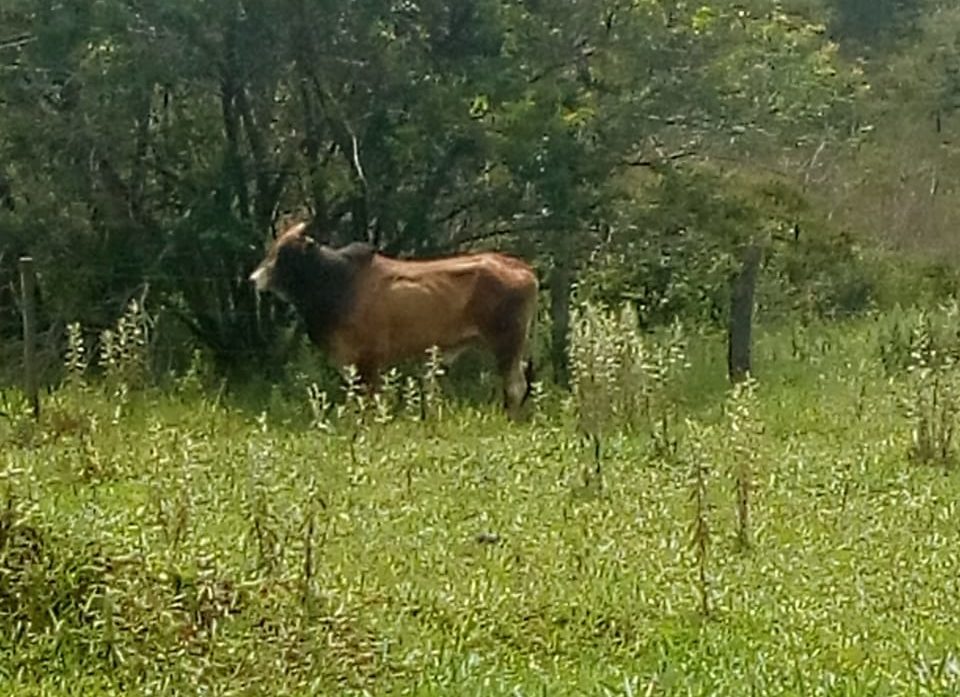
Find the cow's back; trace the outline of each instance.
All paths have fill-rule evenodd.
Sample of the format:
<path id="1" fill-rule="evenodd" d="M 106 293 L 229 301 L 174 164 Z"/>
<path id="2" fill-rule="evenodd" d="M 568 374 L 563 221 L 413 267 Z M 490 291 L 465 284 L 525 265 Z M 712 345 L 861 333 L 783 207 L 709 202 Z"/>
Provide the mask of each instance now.
<path id="1" fill-rule="evenodd" d="M 498 333 L 509 329 L 508 325 L 536 301 L 537 283 L 532 269 L 519 259 L 496 253 L 479 253 L 432 260 L 405 261 L 377 255 L 356 281 L 354 304 L 347 321 L 334 335 L 331 347 L 335 360 L 342 363 L 385 363 L 421 355 L 430 347 L 453 348 L 481 339 L 495 339 Z"/>

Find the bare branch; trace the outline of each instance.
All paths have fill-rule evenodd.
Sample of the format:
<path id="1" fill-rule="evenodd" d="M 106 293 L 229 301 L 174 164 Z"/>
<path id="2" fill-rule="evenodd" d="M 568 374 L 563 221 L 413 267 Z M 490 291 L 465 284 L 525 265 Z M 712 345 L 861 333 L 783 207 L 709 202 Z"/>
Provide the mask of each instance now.
<path id="1" fill-rule="evenodd" d="M 818 160 L 827 146 L 827 141 L 823 139 L 805 168 L 803 183 L 805 187 L 810 183 L 813 170 L 818 164 Z"/>
<path id="2" fill-rule="evenodd" d="M 483 200 L 482 196 L 478 195 L 470 198 L 454 206 L 447 212 L 437 218 L 435 222 L 441 224 L 445 224 L 449 223 L 457 217 L 480 204 Z"/>
<path id="3" fill-rule="evenodd" d="M 596 53 L 596 49 L 584 43 L 574 46 L 576 54 L 566 59 L 550 65 L 531 76 L 528 80 L 528 84 L 534 84 L 544 79 L 553 73 L 572 67 L 576 67 L 582 69 L 584 62 Z"/>
<path id="4" fill-rule="evenodd" d="M 0 50 L 13 49 L 17 49 L 36 41 L 36 36 L 29 34 L 22 34 L 20 35 L 0 40 Z"/>
<path id="5" fill-rule="evenodd" d="M 475 243 L 511 234 L 517 230 L 509 227 L 501 227 L 457 239 L 453 241 L 449 246 L 455 249 Z"/>
<path id="6" fill-rule="evenodd" d="M 533 218 L 526 221 L 519 220 L 511 223 L 505 222 L 499 223 L 487 230 L 464 236 L 455 237 L 448 246 L 454 249 L 470 244 L 508 235 L 542 230 L 544 218 Z"/>
<path id="7" fill-rule="evenodd" d="M 652 167 L 667 161 L 673 161 L 695 156 L 699 153 L 691 150 L 682 150 L 673 153 L 653 158 L 649 158 L 637 157 L 633 159 L 625 160 L 621 163 L 622 166 L 637 167 Z"/>
<path id="8" fill-rule="evenodd" d="M 351 138 L 353 159 L 353 164 L 358 178 L 365 188 L 367 187 L 367 182 L 360 159 L 359 149 L 357 136 L 352 130 L 347 122 L 345 121 Z"/>
<path id="9" fill-rule="evenodd" d="M 784 178 L 790 178 L 791 175 L 780 169 L 763 163 L 758 161 L 752 161 L 748 162 L 740 158 L 720 155 L 711 155 L 709 159 L 732 163 L 738 166 L 747 166 L 753 168 L 759 169 Z"/>

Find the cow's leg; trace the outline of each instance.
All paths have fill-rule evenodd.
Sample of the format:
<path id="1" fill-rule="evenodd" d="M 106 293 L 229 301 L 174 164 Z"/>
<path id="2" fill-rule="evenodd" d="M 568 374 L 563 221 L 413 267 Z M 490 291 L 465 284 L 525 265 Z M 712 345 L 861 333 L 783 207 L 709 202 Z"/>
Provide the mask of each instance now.
<path id="1" fill-rule="evenodd" d="M 517 417 L 527 391 L 527 383 L 523 368 L 522 354 L 518 352 L 517 356 L 511 361 L 509 366 L 503 373 L 504 408 L 513 419 Z"/>
<path id="2" fill-rule="evenodd" d="M 358 375 L 367 395 L 371 397 L 378 392 L 381 386 L 379 365 L 373 361 L 362 361 L 357 366 Z"/>
<path id="3" fill-rule="evenodd" d="M 357 372 L 355 374 L 358 381 L 361 394 L 372 399 L 374 395 L 380 388 L 380 367 L 378 363 L 374 361 L 369 361 L 359 360 L 352 364 Z M 345 383 L 349 383 L 351 376 L 347 366 L 340 366 L 339 371 Z"/>
<path id="4" fill-rule="evenodd" d="M 505 410 L 511 418 L 516 418 L 527 391 L 527 384 L 523 361 L 526 343 L 524 331 L 514 331 L 501 336 L 493 345 L 494 352 L 497 360 L 498 371 L 501 377 L 503 386 L 503 401 Z"/>
<path id="5" fill-rule="evenodd" d="M 533 315 L 535 297 L 527 302 L 510 303 L 500 308 L 495 321 L 491 323 L 487 331 L 487 339 L 497 359 L 498 370 L 503 382 L 504 407 L 511 418 L 517 418 L 528 391 L 527 376 L 524 364 L 524 358 L 527 352 L 528 337 Z"/>

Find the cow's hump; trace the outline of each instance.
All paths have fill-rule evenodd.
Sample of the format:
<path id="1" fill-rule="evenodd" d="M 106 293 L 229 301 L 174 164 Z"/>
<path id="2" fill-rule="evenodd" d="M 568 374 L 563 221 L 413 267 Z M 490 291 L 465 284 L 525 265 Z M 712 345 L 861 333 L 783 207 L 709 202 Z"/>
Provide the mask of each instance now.
<path id="1" fill-rule="evenodd" d="M 370 263 L 376 251 L 375 247 L 367 243 L 361 242 L 354 242 L 338 250 L 338 254 L 347 261 L 354 267 L 362 267 Z"/>

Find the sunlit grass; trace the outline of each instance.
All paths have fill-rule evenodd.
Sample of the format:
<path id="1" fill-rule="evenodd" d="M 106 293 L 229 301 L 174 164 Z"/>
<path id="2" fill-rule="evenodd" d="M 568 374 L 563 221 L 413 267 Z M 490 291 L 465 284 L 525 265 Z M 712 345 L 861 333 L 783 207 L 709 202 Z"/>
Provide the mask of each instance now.
<path id="1" fill-rule="evenodd" d="M 16 418 L 0 422 L 0 681 L 2 694 L 551 694 L 947 694 L 960 688 L 958 597 L 960 550 L 957 473 L 948 467 L 909 463 L 911 422 L 902 407 L 910 381 L 883 371 L 877 347 L 880 335 L 870 321 L 842 328 L 811 328 L 806 351 L 789 331 L 761 337 L 756 348 L 758 383 L 748 435 L 732 435 L 721 345 L 715 338 L 687 338 L 690 367 L 672 387 L 678 415 L 702 424 L 695 441 L 681 419 L 675 424 L 676 454 L 658 450 L 654 424 L 604 433 L 602 486 L 584 482 L 593 465 L 573 408 L 554 406 L 528 424 L 509 423 L 494 408 L 458 406 L 425 423 L 400 416 L 390 424 L 336 424 L 332 434 L 312 427 L 306 393 L 301 402 L 228 407 L 210 397 L 141 393 L 126 395 L 123 410 L 98 387 L 70 387 L 54 397 L 40 426 Z M 697 557 L 692 546 L 691 458 L 693 451 L 706 459 L 709 615 L 702 615 Z M 737 457 L 751 454 L 750 546 L 738 543 Z"/>

